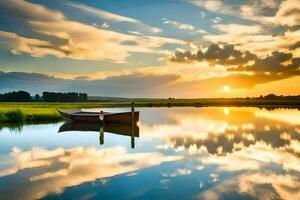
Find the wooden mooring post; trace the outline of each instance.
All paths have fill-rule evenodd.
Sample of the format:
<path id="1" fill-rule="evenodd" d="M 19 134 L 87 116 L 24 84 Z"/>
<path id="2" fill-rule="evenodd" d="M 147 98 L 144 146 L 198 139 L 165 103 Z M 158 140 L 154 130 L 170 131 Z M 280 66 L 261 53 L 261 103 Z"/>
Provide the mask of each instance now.
<path id="1" fill-rule="evenodd" d="M 133 149 L 135 146 L 135 140 L 134 133 L 135 129 L 134 131 L 135 127 L 135 122 L 136 124 L 135 119 L 135 115 L 134 104 L 132 101 L 131 106 L 132 120 L 132 128 L 131 143 L 131 148 Z"/>

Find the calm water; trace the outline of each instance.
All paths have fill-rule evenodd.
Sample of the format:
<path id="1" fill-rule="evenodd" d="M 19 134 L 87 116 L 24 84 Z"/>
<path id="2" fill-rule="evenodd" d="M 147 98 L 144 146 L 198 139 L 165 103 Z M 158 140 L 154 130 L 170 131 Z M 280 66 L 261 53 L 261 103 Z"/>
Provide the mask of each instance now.
<path id="1" fill-rule="evenodd" d="M 39 125 L 26 125 L 22 127 L 9 128 L 3 127 L 0 131 L 0 199 L 16 200 L 41 199 L 183 199 L 300 199 L 300 111 L 293 109 L 278 109 L 269 111 L 264 109 L 252 108 L 150 108 L 140 110 L 139 132 L 135 131 L 135 135 L 140 137 L 132 137 L 125 127 L 109 127 L 101 137 L 99 132 L 87 131 L 72 131 L 58 132 L 63 123 Z M 72 126 L 64 125 L 65 130 L 79 128 Z M 78 127 L 82 129 L 97 129 L 97 127 Z"/>

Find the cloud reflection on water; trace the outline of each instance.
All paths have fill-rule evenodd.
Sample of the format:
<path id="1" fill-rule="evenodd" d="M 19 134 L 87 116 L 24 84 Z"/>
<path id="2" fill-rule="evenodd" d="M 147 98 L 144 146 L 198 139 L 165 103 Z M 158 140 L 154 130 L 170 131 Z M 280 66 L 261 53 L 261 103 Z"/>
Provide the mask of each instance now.
<path id="1" fill-rule="evenodd" d="M 252 108 L 184 108 L 160 109 L 152 109 L 148 114 L 147 109 L 142 111 L 142 120 L 140 124 L 140 137 L 138 141 L 138 148 L 130 152 L 119 146 L 101 148 L 91 147 L 57 148 L 55 149 L 34 147 L 28 150 L 13 149 L 9 155 L 3 155 L 4 160 L 0 162 L 0 184 L 10 183 L 14 182 L 14 186 L 8 184 L 6 188 L 0 187 L 0 194 L 5 192 L 10 195 L 8 199 L 32 199 L 43 198 L 50 194 L 60 194 L 72 186 L 79 186 L 85 183 L 102 179 L 104 184 L 113 176 L 129 173 L 127 177 L 134 176 L 146 183 L 149 179 L 139 171 L 148 167 L 155 171 L 154 166 L 158 166 L 165 162 L 172 161 L 173 167 L 165 168 L 157 173 L 159 181 L 150 184 L 153 188 L 158 183 L 164 190 L 158 192 L 162 193 L 167 190 L 176 193 L 177 189 L 172 188 L 172 183 L 180 180 L 191 188 L 198 186 L 188 193 L 200 199 L 228 199 L 237 198 L 272 199 L 300 199 L 300 125 L 298 121 L 300 114 L 299 110 L 291 110 L 281 109 L 268 111 L 264 109 Z M 141 192 L 151 190 L 140 184 Z M 155 123 L 155 119 L 160 119 L 160 123 Z M 185 165 L 177 165 L 179 161 Z M 17 194 L 12 191 L 19 190 Z M 12 188 L 8 193 L 7 188 Z"/>
<path id="2" fill-rule="evenodd" d="M 183 152 L 191 159 L 197 160 L 201 170 L 204 168 L 212 165 L 217 166 L 217 173 L 237 173 L 241 175 L 234 176 L 197 195 L 198 199 L 230 199 L 240 197 L 245 197 L 259 199 L 300 199 L 300 130 L 300 112 L 297 110 L 288 110 L 282 109 L 270 111 L 251 108 L 226 108 L 222 115 L 220 108 L 205 108 L 188 114 L 174 113 L 174 117 L 178 123 L 169 126 L 165 125 L 148 127 L 142 124 L 142 132 L 150 133 L 155 132 L 154 138 L 158 133 L 163 139 L 165 143 L 156 147 L 172 150 L 176 152 Z M 208 110 L 209 116 L 205 110 Z M 202 181 L 200 186 L 203 187 Z"/>
<path id="3" fill-rule="evenodd" d="M 9 183 L 13 185 L 8 185 L 4 188 L 0 188 L 0 193 L 4 194 L 5 188 L 13 191 L 6 191 L 6 199 L 40 199 L 51 193 L 61 193 L 67 187 L 79 185 L 86 182 L 90 182 L 102 178 L 107 178 L 126 173 L 130 173 L 143 168 L 158 165 L 164 162 L 179 160 L 180 156 L 166 156 L 160 152 L 138 153 L 128 153 L 123 147 L 115 147 L 98 149 L 94 147 L 78 147 L 66 149 L 62 148 L 51 150 L 36 147 L 26 151 L 15 148 L 10 155 L 13 159 L 11 166 L 6 169 L 1 171 L 0 175 L 4 176 L 0 184 Z M 13 179 L 22 179 L 13 183 Z M 14 191 L 18 191 L 16 194 Z"/>

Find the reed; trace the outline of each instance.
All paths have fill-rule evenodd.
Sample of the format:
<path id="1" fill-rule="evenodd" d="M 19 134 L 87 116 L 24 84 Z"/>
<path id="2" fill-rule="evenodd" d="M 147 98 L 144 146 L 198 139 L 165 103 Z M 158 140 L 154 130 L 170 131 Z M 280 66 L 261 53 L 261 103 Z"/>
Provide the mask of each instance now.
<path id="1" fill-rule="evenodd" d="M 63 120 L 63 118 L 56 112 L 55 111 L 47 113 L 32 113 L 24 112 L 23 110 L 19 109 L 12 109 L 14 110 L 3 111 L 5 112 L 0 112 L 0 122 L 5 123 L 21 123 L 28 122 L 26 123 L 35 122 L 55 122 Z"/>
<path id="2" fill-rule="evenodd" d="M 63 117 L 61 116 L 57 113 L 50 113 L 48 114 L 40 114 L 26 115 L 26 122 L 55 122 L 63 120 Z"/>
<path id="3" fill-rule="evenodd" d="M 15 123 L 24 122 L 25 120 L 25 116 L 23 112 L 19 109 L 14 109 L 16 110 L 7 111 L 9 112 L 4 113 L 4 120 L 6 120 L 6 122 L 11 122 Z"/>

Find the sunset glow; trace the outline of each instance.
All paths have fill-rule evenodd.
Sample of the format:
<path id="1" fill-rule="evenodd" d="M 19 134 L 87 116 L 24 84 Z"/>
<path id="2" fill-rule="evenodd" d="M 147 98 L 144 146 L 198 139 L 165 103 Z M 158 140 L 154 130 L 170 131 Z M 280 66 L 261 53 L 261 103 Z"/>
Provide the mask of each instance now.
<path id="1" fill-rule="evenodd" d="M 65 0 L 0 0 L 0 200 L 77 199 L 138 200 L 143 199 L 202 200 L 267 199 L 300 200 L 300 0 Z"/>
<path id="2" fill-rule="evenodd" d="M 215 0 L 193 0 L 153 2 L 142 0 L 137 2 L 128 0 L 113 2 L 109 0 L 69 1 L 0 0 L 0 61 L 0 93 L 23 88 L 25 81 L 27 91 L 33 93 L 40 93 L 47 89 L 60 92 L 79 90 L 94 96 L 161 97 L 195 98 L 200 97 L 224 97 L 240 97 L 265 95 L 271 93 L 286 95 L 295 95 L 300 93 L 300 88 L 293 83 L 300 82 L 300 47 L 299 12 L 294 12 L 300 5 L 300 0 L 288 0 L 280 1 L 270 0 L 240 1 L 236 2 Z"/>
<path id="3" fill-rule="evenodd" d="M 226 84 L 223 88 L 224 92 L 229 92 L 230 91 L 230 87 L 227 85 Z"/>

